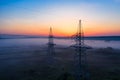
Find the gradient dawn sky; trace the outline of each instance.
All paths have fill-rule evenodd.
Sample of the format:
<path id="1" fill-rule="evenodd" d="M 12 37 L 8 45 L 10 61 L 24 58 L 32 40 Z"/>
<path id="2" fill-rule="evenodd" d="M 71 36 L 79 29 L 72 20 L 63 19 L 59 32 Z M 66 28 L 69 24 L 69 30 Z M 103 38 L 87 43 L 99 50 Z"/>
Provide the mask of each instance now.
<path id="1" fill-rule="evenodd" d="M 120 35 L 120 0 L 0 0 L 0 34 L 9 34 L 36 35 L 48 35 L 50 25 L 53 29 L 53 31 L 54 35 L 59 36 L 68 36 L 73 35 L 77 30 L 79 18 L 80 19 L 82 20 L 82 26 L 84 29 L 85 36 L 116 36 Z"/>

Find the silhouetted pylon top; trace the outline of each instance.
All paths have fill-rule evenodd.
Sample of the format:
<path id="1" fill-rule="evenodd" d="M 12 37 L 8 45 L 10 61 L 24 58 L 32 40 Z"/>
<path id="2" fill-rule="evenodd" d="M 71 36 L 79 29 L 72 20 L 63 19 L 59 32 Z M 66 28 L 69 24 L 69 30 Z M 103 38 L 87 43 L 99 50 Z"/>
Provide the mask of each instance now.
<path id="1" fill-rule="evenodd" d="M 78 43 L 80 44 L 78 45 L 83 45 L 83 42 L 84 38 L 83 40 L 84 36 L 81 24 L 81 20 L 79 20 L 79 22 L 76 34 L 71 37 Z"/>
<path id="2" fill-rule="evenodd" d="M 49 40 L 48 45 L 51 46 L 55 45 L 53 40 L 53 36 L 52 29 L 50 26 L 49 37 L 48 36 Z"/>
<path id="3" fill-rule="evenodd" d="M 50 26 L 49 38 L 53 38 L 52 28 Z"/>

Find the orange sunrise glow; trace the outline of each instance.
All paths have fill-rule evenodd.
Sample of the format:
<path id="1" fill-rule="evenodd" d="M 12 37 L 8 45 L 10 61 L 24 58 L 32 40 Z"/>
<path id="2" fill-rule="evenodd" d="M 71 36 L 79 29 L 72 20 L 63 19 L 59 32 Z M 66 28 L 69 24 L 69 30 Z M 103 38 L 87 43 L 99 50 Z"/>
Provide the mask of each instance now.
<path id="1" fill-rule="evenodd" d="M 78 3 L 80 2 L 72 4 L 70 3 L 61 4 L 59 3 L 52 4 L 51 2 L 50 4 L 45 6 L 44 4 L 42 5 L 38 5 L 38 6 L 33 3 L 34 7 L 33 5 L 31 8 L 29 4 L 27 8 L 23 8 L 26 7 L 24 4 L 19 5 L 12 5 L 6 8 L 2 9 L 4 14 L 1 15 L 0 22 L 0 34 L 10 34 L 29 35 L 42 35 L 47 36 L 49 32 L 49 27 L 51 27 L 53 28 L 53 32 L 55 36 L 70 36 L 76 33 L 78 25 L 78 20 L 82 19 L 82 25 L 84 32 L 85 36 L 97 36 L 104 35 L 104 34 L 109 36 L 112 35 L 116 35 L 114 36 L 120 35 L 120 25 L 119 21 L 120 17 L 119 13 L 120 13 L 118 6 L 119 5 L 114 6 L 110 6 L 111 8 L 110 10 L 107 5 L 104 9 L 103 6 L 104 4 L 91 3 L 85 2 Z M 17 6 L 18 9 L 15 8 L 15 6 Z"/>

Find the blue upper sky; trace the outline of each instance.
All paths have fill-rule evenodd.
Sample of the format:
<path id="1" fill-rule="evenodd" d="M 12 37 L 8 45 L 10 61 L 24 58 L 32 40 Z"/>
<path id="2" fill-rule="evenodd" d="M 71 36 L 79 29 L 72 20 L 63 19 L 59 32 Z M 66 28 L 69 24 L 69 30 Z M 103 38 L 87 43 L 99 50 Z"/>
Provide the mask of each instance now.
<path id="1" fill-rule="evenodd" d="M 45 28 L 50 25 L 55 26 L 55 29 L 59 30 L 63 33 L 65 33 L 64 29 L 66 30 L 67 28 L 71 28 L 70 29 L 67 34 L 72 34 L 73 26 L 76 26 L 77 21 L 81 18 L 84 22 L 85 29 L 86 33 L 88 32 L 87 36 L 88 35 L 96 35 L 91 32 L 95 31 L 97 35 L 104 35 L 102 34 L 109 35 L 120 35 L 120 22 L 119 24 L 120 18 L 120 0 L 0 0 L 0 32 L 3 33 L 8 33 L 13 34 L 11 33 L 22 34 L 20 33 L 25 34 L 27 33 L 24 33 L 18 24 L 22 26 L 29 26 L 32 28 L 31 26 L 34 24 L 38 24 L 36 26 L 40 25 L 39 26 L 39 27 L 42 31 L 44 25 Z M 100 28 L 101 32 L 93 30 L 91 29 L 97 29 L 95 28 Z M 18 30 L 19 29 L 18 33 L 14 32 Z M 88 29 L 90 30 L 92 31 L 88 31 Z M 66 26 L 66 29 L 64 27 Z M 26 27 L 26 29 L 25 32 L 27 29 Z M 29 35 L 29 30 L 28 33 Z"/>

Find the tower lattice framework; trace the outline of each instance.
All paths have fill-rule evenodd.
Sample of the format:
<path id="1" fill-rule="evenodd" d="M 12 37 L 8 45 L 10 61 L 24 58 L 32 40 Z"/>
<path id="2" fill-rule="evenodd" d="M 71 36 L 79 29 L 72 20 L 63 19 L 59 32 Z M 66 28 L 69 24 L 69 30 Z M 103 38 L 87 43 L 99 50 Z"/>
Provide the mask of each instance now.
<path id="1" fill-rule="evenodd" d="M 81 24 L 81 20 L 79 20 L 79 25 L 76 35 L 74 36 L 75 42 L 76 43 L 74 47 L 75 47 L 75 51 L 76 51 L 74 58 L 75 62 L 75 71 L 74 76 L 75 74 L 75 80 L 89 80 L 87 69 L 86 52 L 85 54 L 86 49 L 84 43 L 84 35 L 83 30 Z"/>
<path id="2" fill-rule="evenodd" d="M 47 57 L 48 57 L 47 61 L 49 65 L 51 65 L 55 62 L 54 57 L 55 53 L 54 44 L 55 46 L 54 42 L 53 38 L 54 38 L 52 31 L 52 28 L 50 26 L 50 30 L 48 40 L 48 50 Z"/>

